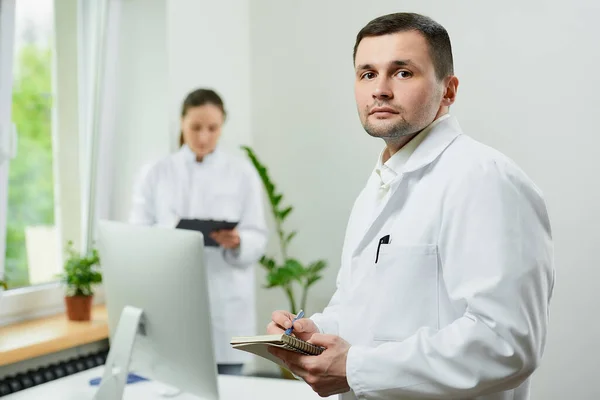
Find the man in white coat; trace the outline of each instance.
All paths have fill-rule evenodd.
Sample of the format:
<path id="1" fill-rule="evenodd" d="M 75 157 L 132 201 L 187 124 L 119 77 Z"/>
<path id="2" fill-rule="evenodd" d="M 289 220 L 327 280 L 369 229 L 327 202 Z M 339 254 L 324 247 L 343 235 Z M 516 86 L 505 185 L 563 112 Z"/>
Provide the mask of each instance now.
<path id="1" fill-rule="evenodd" d="M 273 350 L 297 376 L 302 378 L 323 396 L 341 393 L 341 399 L 404 399 L 415 398 L 504 400 L 523 400 L 529 398 L 530 376 L 538 366 L 544 349 L 548 322 L 548 308 L 554 284 L 553 253 L 550 224 L 541 192 L 512 160 L 463 134 L 456 119 L 448 114 L 457 94 L 458 80 L 454 75 L 451 45 L 447 31 L 435 21 L 417 14 L 402 13 L 384 16 L 371 21 L 358 34 L 354 51 L 356 100 L 363 127 L 372 136 L 384 139 L 386 145 L 368 182 L 356 200 L 348 224 L 335 293 L 324 312 L 293 322 L 294 316 L 284 311 L 275 311 L 267 332 L 276 333 L 293 325 L 294 335 L 326 348 L 320 356 L 305 356 L 280 349 Z"/>

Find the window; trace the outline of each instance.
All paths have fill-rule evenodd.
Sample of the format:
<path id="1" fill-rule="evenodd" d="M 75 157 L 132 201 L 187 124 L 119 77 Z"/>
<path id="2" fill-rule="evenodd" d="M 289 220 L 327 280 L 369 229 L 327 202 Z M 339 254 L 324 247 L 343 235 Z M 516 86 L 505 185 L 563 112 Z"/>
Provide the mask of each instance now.
<path id="1" fill-rule="evenodd" d="M 17 134 L 17 154 L 10 162 L 8 168 L 8 195 L 6 223 L 5 279 L 10 289 L 53 281 L 60 270 L 58 263 L 58 245 L 54 214 L 54 189 L 52 135 L 52 109 L 53 101 L 52 78 L 53 26 L 53 0 L 20 0 L 16 2 L 13 69 L 12 118 Z"/>
<path id="2" fill-rule="evenodd" d="M 10 290 L 1 294 L 0 324 L 61 312 L 64 307 L 64 289 L 56 281 L 61 268 L 63 234 L 77 242 L 80 230 L 78 120 L 77 2 L 67 2 L 48 0 L 0 0 L 0 277 L 5 276 Z M 15 127 L 14 131 L 8 132 L 5 126 Z"/>
<path id="3" fill-rule="evenodd" d="M 71 239 L 77 248 L 88 248 L 93 229 L 93 217 L 96 213 L 96 168 L 99 149 L 98 138 L 112 138 L 110 122 L 114 117 L 110 99 L 114 98 L 114 68 L 106 68 L 115 64 L 117 36 L 116 31 L 120 3 L 101 0 L 90 2 L 72 2 L 49 0 L 0 0 L 0 279 L 5 276 L 10 290 L 1 294 L 0 324 L 58 312 L 64 309 L 64 289 L 56 281 L 61 270 L 64 245 Z M 103 302 L 103 292 L 101 286 L 94 301 Z M 102 173 L 110 164 L 105 162 Z M 97 83 L 104 89 L 98 90 Z"/>

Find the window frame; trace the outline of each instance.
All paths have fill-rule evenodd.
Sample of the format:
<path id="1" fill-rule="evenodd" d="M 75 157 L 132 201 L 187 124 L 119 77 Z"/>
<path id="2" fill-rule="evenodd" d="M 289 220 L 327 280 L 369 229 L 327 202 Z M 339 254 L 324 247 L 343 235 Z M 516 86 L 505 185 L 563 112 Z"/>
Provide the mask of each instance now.
<path id="1" fill-rule="evenodd" d="M 55 223 L 57 230 L 59 243 L 64 245 L 64 238 L 72 239 L 77 249 L 81 246 L 82 231 L 81 204 L 82 186 L 87 178 L 83 176 L 82 159 L 84 146 L 80 146 L 80 117 L 81 108 L 79 98 L 81 79 L 79 72 L 82 34 L 79 21 L 81 3 L 76 0 L 66 2 L 53 2 L 54 14 L 54 41 L 52 81 L 54 99 L 52 126 L 55 212 Z M 0 326 L 38 317 L 64 312 L 64 287 L 59 281 L 45 284 L 7 290 L 0 295 Z M 4 13 L 0 11 L 0 17 L 10 21 L 5 23 L 3 19 L 0 28 L 0 35 L 11 49 L 10 61 L 0 53 L 0 71 L 4 71 L 8 78 L 4 79 L 10 84 L 8 121 L 11 121 L 14 42 L 16 0 L 0 0 L 0 9 L 11 10 L 13 15 L 1 17 Z M 6 168 L 6 180 L 0 182 L 0 277 L 4 270 L 6 238 L 6 227 L 7 201 L 6 194 L 8 186 L 8 163 L 2 163 L 0 167 L 0 174 Z M 104 291 L 101 285 L 95 290 L 94 304 L 104 303 Z M 11 35 L 5 35 L 3 30 L 7 27 L 13 30 Z M 59 264 L 63 263 L 63 252 L 59 251 Z M 74 40 L 72 32 L 77 32 Z"/>
<path id="2" fill-rule="evenodd" d="M 13 152 L 11 148 L 13 139 L 11 111 L 12 111 L 12 94 L 14 45 L 15 15 L 16 4 L 14 0 L 0 0 L 0 256 L 0 279 L 4 278 L 6 245 L 6 230 L 8 199 L 8 171 L 11 157 Z"/>

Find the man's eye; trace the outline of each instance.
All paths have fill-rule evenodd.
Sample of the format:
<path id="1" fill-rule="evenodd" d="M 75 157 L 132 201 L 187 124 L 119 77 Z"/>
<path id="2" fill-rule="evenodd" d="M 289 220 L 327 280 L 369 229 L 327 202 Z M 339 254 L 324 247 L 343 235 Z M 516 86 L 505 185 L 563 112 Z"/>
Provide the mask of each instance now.
<path id="1" fill-rule="evenodd" d="M 372 72 L 367 72 L 362 75 L 362 79 L 365 79 L 370 80 L 374 78 L 375 76 L 376 75 Z"/>
<path id="2" fill-rule="evenodd" d="M 400 71 L 398 71 L 396 75 L 401 78 L 405 79 L 411 77 L 412 75 L 412 73 L 408 71 L 404 70 Z"/>

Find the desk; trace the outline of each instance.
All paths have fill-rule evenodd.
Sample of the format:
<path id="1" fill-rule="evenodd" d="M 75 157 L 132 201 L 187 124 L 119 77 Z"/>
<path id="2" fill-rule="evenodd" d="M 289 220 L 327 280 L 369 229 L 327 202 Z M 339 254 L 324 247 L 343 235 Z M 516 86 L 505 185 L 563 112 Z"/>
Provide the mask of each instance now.
<path id="1" fill-rule="evenodd" d="M 267 378 L 228 376 L 230 375 L 218 375 L 218 383 L 220 400 L 301 400 L 322 399 L 308 385 L 301 381 Z M 50 400 L 91 400 L 98 386 L 89 386 L 90 379 L 102 376 L 104 367 L 98 367 L 28 389 L 2 398 L 2 400 L 35 400 L 39 399 Z M 155 382 L 139 382 L 127 386 L 124 395 L 124 400 L 155 399 L 165 399 L 157 394 L 156 388 L 160 385 Z M 195 396 L 184 394 L 171 398 L 175 400 L 199 400 Z M 332 396 L 327 399 L 336 399 L 336 396 Z"/>

